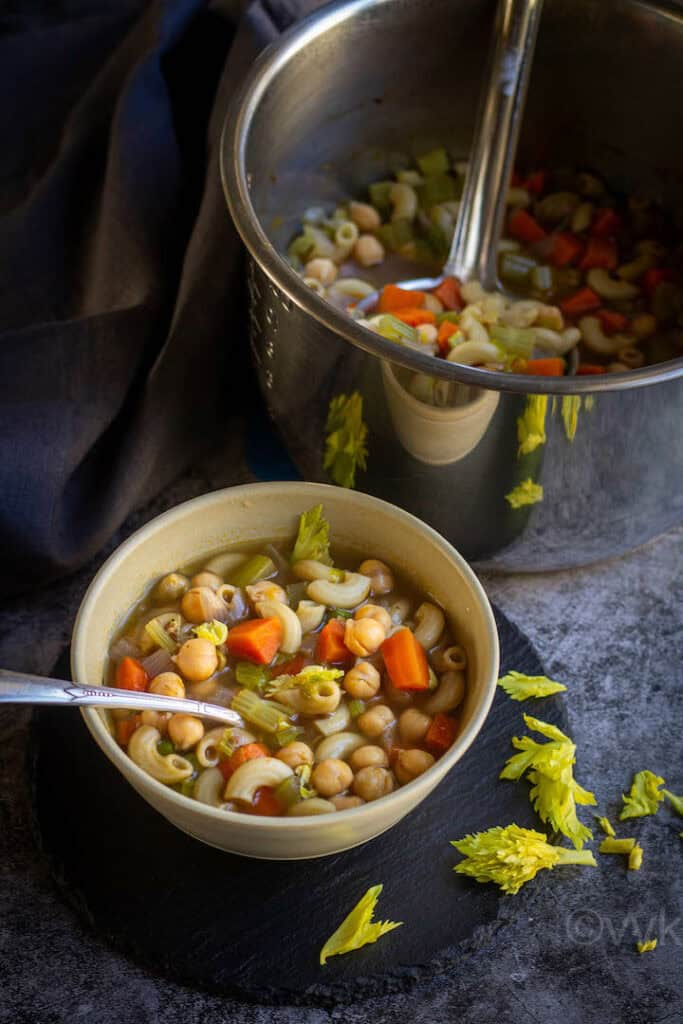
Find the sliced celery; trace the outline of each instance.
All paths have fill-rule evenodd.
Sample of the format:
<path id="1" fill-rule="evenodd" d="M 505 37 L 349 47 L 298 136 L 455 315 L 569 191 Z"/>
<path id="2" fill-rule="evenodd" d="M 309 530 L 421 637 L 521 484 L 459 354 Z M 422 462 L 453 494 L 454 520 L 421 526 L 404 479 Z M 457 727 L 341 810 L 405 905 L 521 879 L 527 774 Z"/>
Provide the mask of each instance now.
<path id="1" fill-rule="evenodd" d="M 435 175 L 444 174 L 449 170 L 449 159 L 446 150 L 442 148 L 438 148 L 417 158 L 417 163 L 422 173 L 427 177 Z"/>
<path id="2" fill-rule="evenodd" d="M 502 254 L 499 263 L 499 269 L 502 280 L 509 284 L 520 286 L 527 285 L 531 271 L 537 266 L 537 262 L 533 259 L 519 254 L 515 252 L 507 252 Z"/>
<path id="3" fill-rule="evenodd" d="M 535 339 L 535 331 L 531 328 L 519 328 L 498 324 L 489 327 L 491 340 L 500 345 L 509 353 L 519 357 L 528 358 L 533 350 Z"/>
<path id="4" fill-rule="evenodd" d="M 456 180 L 450 174 L 440 173 L 428 176 L 422 185 L 417 186 L 416 190 L 421 207 L 427 210 L 436 204 L 451 201 L 458 198 L 458 186 Z"/>
<path id="5" fill-rule="evenodd" d="M 364 701 L 360 699 L 352 699 L 347 706 L 352 719 L 359 717 L 366 710 L 366 705 Z"/>
<path id="6" fill-rule="evenodd" d="M 460 313 L 453 311 L 447 311 L 437 314 L 436 319 L 437 325 L 441 325 L 441 323 L 446 322 L 459 323 Z"/>
<path id="7" fill-rule="evenodd" d="M 236 568 L 229 580 L 230 584 L 237 587 L 244 587 L 271 576 L 276 572 L 276 567 L 272 559 L 265 555 L 259 554 L 250 558 L 244 563 Z"/>
<path id="8" fill-rule="evenodd" d="M 271 678 L 271 674 L 268 668 L 250 663 L 245 661 L 239 661 L 235 668 L 235 677 L 240 685 L 252 691 L 262 691 Z"/>
<path id="9" fill-rule="evenodd" d="M 369 185 L 369 195 L 371 204 L 380 210 L 387 210 L 390 206 L 390 193 L 393 186 L 394 182 L 390 181 L 381 181 Z"/>
<path id="10" fill-rule="evenodd" d="M 281 705 L 269 700 L 264 700 L 248 689 L 243 689 L 232 699 L 231 708 L 252 724 L 268 733 L 275 733 L 289 728 L 291 724 L 291 716 L 285 708 Z"/>
<path id="11" fill-rule="evenodd" d="M 230 728 L 226 728 L 217 746 L 218 751 L 227 758 L 231 757 L 236 748 L 232 738 L 232 731 Z"/>
<path id="12" fill-rule="evenodd" d="M 301 788 L 301 784 L 299 779 L 296 775 L 292 775 L 281 782 L 274 790 L 274 795 L 284 807 L 289 807 L 298 802 L 301 798 L 300 794 Z"/>
<path id="13" fill-rule="evenodd" d="M 393 231 L 394 246 L 398 248 L 403 245 L 414 240 L 414 232 L 412 222 L 406 218 L 400 218 L 393 221 L 391 226 Z"/>
<path id="14" fill-rule="evenodd" d="M 175 749 L 173 744 L 170 740 L 164 739 L 157 742 L 157 749 L 158 753 L 162 756 L 173 754 Z"/>
<path id="15" fill-rule="evenodd" d="M 393 225 L 391 224 L 383 224 L 377 231 L 377 236 L 386 250 L 390 251 L 394 251 L 398 248 L 398 244 L 395 239 Z"/>
<path id="16" fill-rule="evenodd" d="M 382 314 L 376 321 L 378 333 L 383 337 L 394 342 L 401 344 L 419 344 L 419 338 L 418 332 L 414 328 L 395 317 L 390 314 Z"/>
<path id="17" fill-rule="evenodd" d="M 159 648 L 163 648 L 171 654 L 174 654 L 178 648 L 178 643 L 158 618 L 156 618 L 145 624 L 145 632 L 148 636 Z M 166 625 L 173 625 L 173 620 L 177 621 L 177 628 L 179 628 L 180 620 L 179 616 L 174 616 L 172 620 Z"/>
<path id="18" fill-rule="evenodd" d="M 291 726 L 287 728 L 277 732 L 273 736 L 274 743 L 279 748 L 281 748 L 292 742 L 296 741 L 304 732 L 304 728 L 297 726 Z"/>
<path id="19" fill-rule="evenodd" d="M 543 292 L 550 291 L 553 287 L 553 272 L 552 268 L 546 265 L 533 267 L 530 274 L 530 283 L 536 289 Z"/>

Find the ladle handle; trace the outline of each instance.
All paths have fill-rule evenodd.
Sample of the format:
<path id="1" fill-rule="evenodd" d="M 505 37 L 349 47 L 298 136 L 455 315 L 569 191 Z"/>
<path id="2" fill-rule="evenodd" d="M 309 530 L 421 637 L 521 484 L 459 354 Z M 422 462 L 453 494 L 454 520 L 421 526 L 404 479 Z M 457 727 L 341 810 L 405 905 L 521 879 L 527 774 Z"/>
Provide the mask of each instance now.
<path id="1" fill-rule="evenodd" d="M 224 707 L 186 698 L 169 697 L 152 693 L 83 686 L 71 682 L 37 676 L 27 675 L 0 669 L 0 703 L 75 706 L 95 706 L 104 708 L 149 709 L 174 713 L 184 712 L 225 722 L 231 725 L 242 725 L 242 719 L 236 712 Z"/>
<path id="2" fill-rule="evenodd" d="M 543 0 L 500 0 L 496 16 L 495 43 L 490 61 L 486 87 L 480 103 L 467 175 L 454 235 L 444 274 L 458 277 L 462 281 L 478 279 L 486 289 L 495 289 L 497 282 L 497 248 L 503 224 L 507 190 L 514 162 L 543 4 Z"/>

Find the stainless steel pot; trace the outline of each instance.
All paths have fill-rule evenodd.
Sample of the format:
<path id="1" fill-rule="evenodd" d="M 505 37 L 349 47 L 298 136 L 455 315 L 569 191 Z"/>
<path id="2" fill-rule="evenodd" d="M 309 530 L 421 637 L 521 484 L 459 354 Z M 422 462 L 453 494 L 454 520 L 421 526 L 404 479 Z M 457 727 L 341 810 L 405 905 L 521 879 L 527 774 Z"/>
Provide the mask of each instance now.
<path id="1" fill-rule="evenodd" d="M 302 474 L 311 480 L 329 479 L 323 467 L 328 409 L 333 396 L 360 392 L 368 431 L 368 467 L 357 475 L 356 486 L 415 512 L 482 567 L 509 570 L 546 570 L 583 564 L 626 551 L 683 520 L 683 358 L 629 373 L 589 378 L 540 379 L 468 369 L 401 348 L 363 329 L 310 291 L 281 257 L 304 207 L 346 198 L 393 169 L 398 159 L 444 143 L 466 157 L 495 6 L 486 0 L 356 0 L 325 8 L 288 33 L 259 58 L 225 127 L 222 149 L 223 181 L 231 213 L 250 253 L 251 346 L 267 406 Z M 546 0 L 521 145 L 521 161 L 528 165 L 581 165 L 601 170 L 616 187 L 648 186 L 672 205 L 683 198 L 683 7 L 625 0 Z M 470 386 L 467 405 L 439 410 L 417 401 L 402 387 L 409 370 Z M 543 487 L 542 500 L 515 509 L 505 497 L 527 479 Z M 520 453 L 519 420 L 526 414 L 542 424 L 534 449 Z"/>

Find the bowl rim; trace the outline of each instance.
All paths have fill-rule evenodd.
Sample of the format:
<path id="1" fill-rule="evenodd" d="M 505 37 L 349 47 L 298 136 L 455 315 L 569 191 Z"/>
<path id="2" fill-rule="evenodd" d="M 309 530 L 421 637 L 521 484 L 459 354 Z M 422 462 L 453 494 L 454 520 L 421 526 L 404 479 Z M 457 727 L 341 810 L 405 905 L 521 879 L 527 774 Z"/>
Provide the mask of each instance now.
<path id="1" fill-rule="evenodd" d="M 345 21 L 392 4 L 396 0 L 341 0 L 322 7 L 291 27 L 258 56 L 240 89 L 229 106 L 224 120 L 220 143 L 220 172 L 225 199 L 236 227 L 251 256 L 261 269 L 298 308 L 326 328 L 361 350 L 419 372 L 450 381 L 503 392 L 565 395 L 620 391 L 674 380 L 683 374 L 683 357 L 620 373 L 555 378 L 490 371 L 451 363 L 391 342 L 364 328 L 311 290 L 273 245 L 264 231 L 251 201 L 246 152 L 250 127 L 262 98 L 280 70 L 318 37 Z M 655 13 L 670 18 L 673 13 L 653 0 L 637 0 L 637 6 L 645 5 Z"/>
<path id="2" fill-rule="evenodd" d="M 350 491 L 332 485 L 301 481 L 274 481 L 239 485 L 212 491 L 181 503 L 154 518 L 137 530 L 112 552 L 97 572 L 84 594 L 73 626 L 71 650 L 71 671 L 74 681 L 92 684 L 78 671 L 85 658 L 88 621 L 100 592 L 107 586 L 122 561 L 161 527 L 182 519 L 207 505 L 241 498 L 263 498 L 283 489 L 300 491 L 324 502 L 326 494 L 346 495 L 371 509 L 379 507 L 401 520 L 409 527 L 425 534 L 447 559 L 456 565 L 483 614 L 491 660 L 491 668 L 482 698 L 466 728 L 450 749 L 420 776 L 379 799 L 398 804 L 402 793 L 421 788 L 428 776 L 438 775 L 435 785 L 442 780 L 467 751 L 483 727 L 495 695 L 499 668 L 499 640 L 492 608 L 481 583 L 463 556 L 436 531 L 413 515 L 390 503 L 362 492 Z M 309 816 L 275 817 L 257 816 L 215 808 L 183 795 L 144 772 L 118 745 L 103 723 L 95 707 L 81 708 L 81 713 L 92 736 L 106 755 L 124 775 L 123 766 L 146 787 L 186 812 L 189 804 L 195 813 L 226 824 L 257 829 L 314 830 L 321 820 L 327 824 L 337 812 Z M 357 807 L 344 810 L 344 815 L 353 815 L 356 821 L 372 814 L 376 800 Z"/>

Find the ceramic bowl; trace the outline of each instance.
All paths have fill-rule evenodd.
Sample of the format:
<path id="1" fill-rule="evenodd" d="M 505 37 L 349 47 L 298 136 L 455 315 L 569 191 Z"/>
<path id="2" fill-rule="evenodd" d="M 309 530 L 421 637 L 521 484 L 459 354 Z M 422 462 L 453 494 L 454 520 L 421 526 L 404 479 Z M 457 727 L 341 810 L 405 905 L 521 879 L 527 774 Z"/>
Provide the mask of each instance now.
<path id="1" fill-rule="evenodd" d="M 361 493 L 313 483 L 277 482 L 229 488 L 191 500 L 154 519 L 123 543 L 102 566 L 85 595 L 75 623 L 72 646 L 72 672 L 75 682 L 96 686 L 103 679 L 108 645 L 127 612 L 140 598 L 152 578 L 238 542 L 291 539 L 300 512 L 322 502 L 335 542 L 384 560 L 411 577 L 419 587 L 432 594 L 444 608 L 469 658 L 467 695 L 462 710 L 460 733 L 453 747 L 424 774 L 380 800 L 353 809 L 315 817 L 278 818 L 250 816 L 209 807 L 179 794 L 143 772 L 116 743 L 104 714 L 93 707 L 82 711 L 86 724 L 100 748 L 140 795 L 174 825 L 201 841 L 230 852 L 262 859 L 302 859 L 337 853 L 360 844 L 384 832 L 415 808 L 463 757 L 481 729 L 493 700 L 499 665 L 497 630 L 490 605 L 478 580 L 463 558 L 436 532 L 411 515 L 383 501 Z"/>

